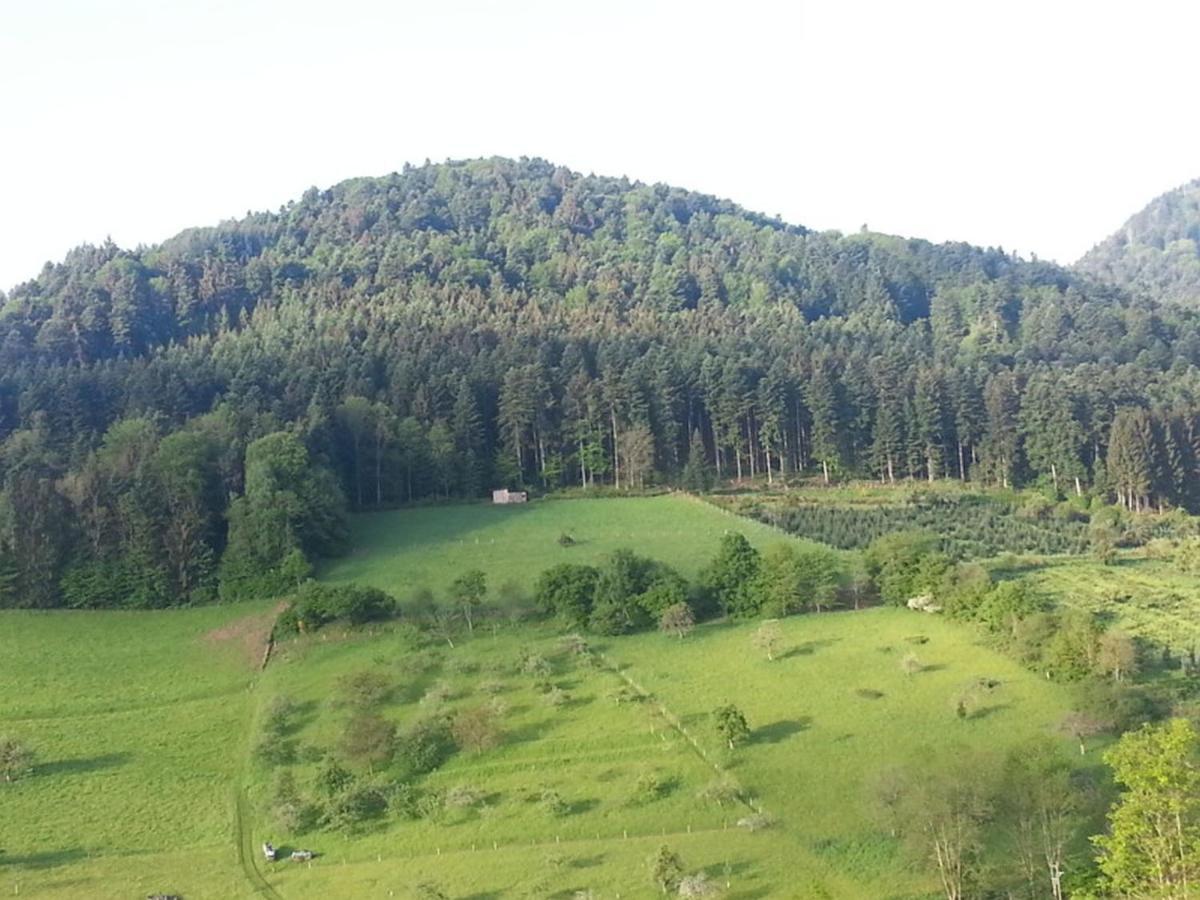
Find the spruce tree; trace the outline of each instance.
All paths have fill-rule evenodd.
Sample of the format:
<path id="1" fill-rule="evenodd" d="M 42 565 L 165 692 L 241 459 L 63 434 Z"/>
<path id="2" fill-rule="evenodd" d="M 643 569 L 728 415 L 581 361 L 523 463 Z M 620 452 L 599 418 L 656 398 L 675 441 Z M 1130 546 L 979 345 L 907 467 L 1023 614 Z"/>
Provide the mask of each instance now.
<path id="1" fill-rule="evenodd" d="M 693 429 L 689 445 L 687 459 L 681 477 L 682 486 L 689 491 L 702 492 L 710 490 L 712 486 L 712 471 L 709 467 L 703 442 L 698 429 Z"/>

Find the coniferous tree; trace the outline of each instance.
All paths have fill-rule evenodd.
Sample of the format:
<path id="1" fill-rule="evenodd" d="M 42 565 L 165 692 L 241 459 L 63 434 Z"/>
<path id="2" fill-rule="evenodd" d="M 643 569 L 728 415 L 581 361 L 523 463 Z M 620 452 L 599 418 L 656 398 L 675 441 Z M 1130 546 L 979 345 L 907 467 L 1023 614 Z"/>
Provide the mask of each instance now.
<path id="1" fill-rule="evenodd" d="M 842 465 L 843 437 L 842 430 L 843 422 L 836 385 L 824 361 L 820 360 L 814 363 L 806 397 L 808 407 L 812 415 L 812 454 L 821 463 L 824 481 L 828 483 L 832 475 L 840 472 Z"/>
<path id="2" fill-rule="evenodd" d="M 1012 486 L 1018 470 L 1019 456 L 1019 411 L 1020 397 L 1016 378 L 1011 372 L 1001 371 L 988 379 L 984 389 L 984 404 L 986 412 L 986 423 L 982 447 L 983 465 L 992 482 L 1006 488 Z"/>

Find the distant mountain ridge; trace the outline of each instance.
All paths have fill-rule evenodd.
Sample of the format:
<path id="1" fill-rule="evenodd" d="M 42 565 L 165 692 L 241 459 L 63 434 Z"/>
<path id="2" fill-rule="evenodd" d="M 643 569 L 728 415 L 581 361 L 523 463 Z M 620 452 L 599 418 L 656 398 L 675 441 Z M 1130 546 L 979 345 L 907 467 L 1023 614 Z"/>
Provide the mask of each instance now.
<path id="1" fill-rule="evenodd" d="M 1121 229 L 1090 250 L 1075 264 L 1078 270 L 1114 284 L 1135 294 L 1164 302 L 1200 308 L 1200 178 L 1156 198 L 1125 222 Z"/>

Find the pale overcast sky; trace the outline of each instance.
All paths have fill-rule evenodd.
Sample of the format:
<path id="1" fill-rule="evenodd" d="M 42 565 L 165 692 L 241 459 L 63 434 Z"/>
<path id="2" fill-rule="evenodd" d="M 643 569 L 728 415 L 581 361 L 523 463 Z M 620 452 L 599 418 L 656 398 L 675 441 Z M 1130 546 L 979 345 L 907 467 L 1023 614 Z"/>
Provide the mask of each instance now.
<path id="1" fill-rule="evenodd" d="M 1155 195 L 1200 175 L 1194 77 L 1200 3 L 1132 0 L 1118 3 L 1059 0 L 899 0 L 810 2 L 602 0 L 435 0 L 273 0 L 0 0 L 0 155 L 4 184 L 0 230 L 0 287 L 9 288 L 80 242 L 156 243 L 181 229 L 281 205 L 312 186 L 399 169 L 404 163 L 498 154 L 540 156 L 579 170 L 696 188 L 813 228 L 872 229 L 939 240 L 960 239 L 1070 262 Z"/>

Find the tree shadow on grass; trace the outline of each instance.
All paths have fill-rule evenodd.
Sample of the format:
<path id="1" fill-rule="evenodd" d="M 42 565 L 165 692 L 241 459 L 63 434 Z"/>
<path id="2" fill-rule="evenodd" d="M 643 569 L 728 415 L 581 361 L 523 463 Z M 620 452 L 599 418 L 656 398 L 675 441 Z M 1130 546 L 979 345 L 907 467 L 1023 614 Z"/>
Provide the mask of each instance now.
<path id="1" fill-rule="evenodd" d="M 574 858 L 569 862 L 569 866 L 574 869 L 592 868 L 603 864 L 606 859 L 606 854 L 597 854 L 597 855 L 586 857 L 578 857 Z"/>
<path id="2" fill-rule="evenodd" d="M 822 649 L 837 643 L 839 639 L 832 638 L 809 641 L 791 647 L 779 655 L 776 659 L 781 661 L 798 656 L 806 656 L 814 654 L 817 650 Z"/>
<path id="3" fill-rule="evenodd" d="M 83 849 L 76 848 L 17 855 L 0 852 L 0 869 L 10 866 L 18 866 L 35 869 L 46 869 L 70 864 L 86 858 L 87 854 Z"/>
<path id="4" fill-rule="evenodd" d="M 752 743 L 778 743 L 809 728 L 812 722 L 811 717 L 806 716 L 795 719 L 781 720 L 759 728 L 755 729 L 752 735 Z"/>
<path id="5" fill-rule="evenodd" d="M 599 804 L 599 800 L 594 798 L 588 798 L 571 802 L 566 805 L 565 814 L 569 816 L 581 814 L 588 812 L 596 808 Z"/>
<path id="6" fill-rule="evenodd" d="M 934 663 L 932 664 L 921 664 L 920 668 L 916 674 L 944 671 L 948 668 L 945 664 Z"/>
<path id="7" fill-rule="evenodd" d="M 728 874 L 729 877 L 734 878 L 748 873 L 753 871 L 755 867 L 751 861 L 745 860 L 729 863 L 713 868 L 710 873 L 714 878 Z"/>
<path id="8" fill-rule="evenodd" d="M 1007 703 L 1001 703 L 982 706 L 971 712 L 967 717 L 970 720 L 976 720 L 985 719 L 994 714 L 1011 708 L 1011 704 Z"/>
<path id="9" fill-rule="evenodd" d="M 538 740 L 543 737 L 552 726 L 551 722 L 542 721 L 527 724 L 505 732 L 505 743 L 519 743 Z"/>
<path id="10" fill-rule="evenodd" d="M 316 700 L 307 700 L 295 703 L 292 714 L 288 718 L 282 733 L 288 735 L 294 735 L 302 731 L 304 727 L 316 720 L 321 710 Z"/>
<path id="11" fill-rule="evenodd" d="M 34 776 L 76 775 L 84 774 L 107 769 L 117 768 L 126 764 L 133 758 L 128 751 L 97 756 L 59 760 L 40 764 L 34 767 Z"/>

